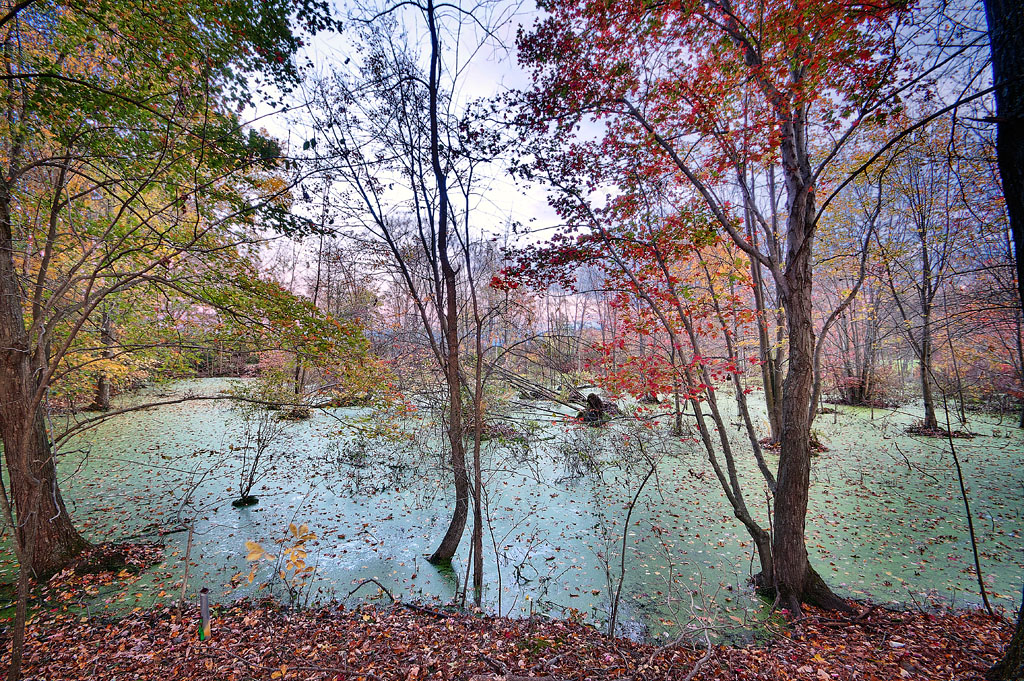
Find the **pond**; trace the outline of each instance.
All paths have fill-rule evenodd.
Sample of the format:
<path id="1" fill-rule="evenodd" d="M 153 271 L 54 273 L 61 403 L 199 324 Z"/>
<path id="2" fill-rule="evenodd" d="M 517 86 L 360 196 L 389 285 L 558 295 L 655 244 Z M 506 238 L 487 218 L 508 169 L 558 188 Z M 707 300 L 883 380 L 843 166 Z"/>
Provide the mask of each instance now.
<path id="1" fill-rule="evenodd" d="M 444 604 L 457 598 L 467 570 L 469 526 L 451 570 L 439 570 L 425 561 L 447 526 L 450 489 L 437 461 L 440 449 L 428 428 L 413 415 L 402 427 L 409 433 L 368 440 L 364 409 L 334 409 L 286 425 L 267 478 L 254 490 L 260 503 L 243 509 L 231 506 L 238 492 L 238 452 L 244 427 L 239 412 L 224 400 L 180 402 L 115 418 L 65 444 L 59 463 L 62 488 L 76 524 L 91 541 L 158 538 L 156 533 L 193 525 L 187 597 L 206 587 L 217 601 L 270 593 L 283 600 L 345 599 L 358 582 L 372 577 L 399 598 Z M 747 637 L 767 611 L 746 583 L 757 564 L 749 539 L 734 517 L 708 462 L 694 442 L 649 429 L 571 427 L 554 414 L 554 405 L 543 403 L 514 412 L 515 428 L 529 439 L 488 442 L 485 446 L 488 530 L 485 534 L 485 610 L 515 617 L 534 613 L 578 617 L 602 627 L 609 615 L 610 597 L 624 572 L 619 634 L 654 638 L 674 636 L 681 624 L 714 625 L 721 637 Z M 909 437 L 904 430 L 918 415 L 913 411 L 842 408 L 817 418 L 815 428 L 829 448 L 814 459 L 807 540 L 813 565 L 840 594 L 915 607 L 972 607 L 980 604 L 960 493 L 947 441 Z M 1011 609 L 1024 571 L 1021 547 L 1024 437 L 1012 422 L 976 415 L 969 425 L 977 437 L 955 441 L 968 485 L 985 578 L 994 604 Z M 180 597 L 189 532 L 164 534 L 165 560 L 127 590 L 100 591 L 87 606 L 88 611 L 143 606 Z M 291 595 L 270 562 L 262 561 L 250 585 L 247 540 L 276 552 L 290 544 L 288 524 L 307 525 L 318 538 L 309 544 L 306 562 L 316 568 Z M 748 504 L 767 525 L 766 494 L 738 428 L 734 434 Z M 212 396 L 231 386 L 226 380 L 179 381 L 125 399 L 150 400 L 191 394 Z M 637 496 L 644 469 L 628 462 L 639 447 L 658 461 L 656 473 Z M 378 596 L 376 583 L 361 588 L 350 600 Z M 638 499 L 626 527 L 627 508 L 635 494 Z M 623 528 L 627 531 L 625 559 L 621 554 Z M 5 573 L 11 571 L 9 550 L 4 556 Z"/>

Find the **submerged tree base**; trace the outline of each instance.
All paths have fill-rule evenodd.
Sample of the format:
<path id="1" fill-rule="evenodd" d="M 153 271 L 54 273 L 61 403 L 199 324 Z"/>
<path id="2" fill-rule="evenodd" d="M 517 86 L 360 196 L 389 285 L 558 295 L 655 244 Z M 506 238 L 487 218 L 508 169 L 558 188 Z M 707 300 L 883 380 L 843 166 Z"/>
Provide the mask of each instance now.
<path id="1" fill-rule="evenodd" d="M 231 502 L 231 505 L 236 508 L 243 508 L 253 506 L 259 502 L 259 497 L 251 495 L 247 495 Z"/>
<path id="2" fill-rule="evenodd" d="M 801 605 L 809 605 L 828 611 L 850 614 L 854 614 L 858 611 L 849 602 L 835 594 L 814 569 L 809 568 L 803 591 L 798 600 L 792 596 L 787 603 L 781 600 L 777 605 L 794 613 L 801 612 Z M 764 598 L 776 601 L 777 595 L 774 584 L 767 582 L 762 573 L 758 573 L 751 580 L 758 594 Z"/>

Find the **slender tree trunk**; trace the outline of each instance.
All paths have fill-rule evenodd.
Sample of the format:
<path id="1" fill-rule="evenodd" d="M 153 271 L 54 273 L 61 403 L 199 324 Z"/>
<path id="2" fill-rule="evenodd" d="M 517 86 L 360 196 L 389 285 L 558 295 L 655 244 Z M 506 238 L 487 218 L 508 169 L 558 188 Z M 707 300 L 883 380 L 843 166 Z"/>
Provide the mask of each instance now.
<path id="1" fill-rule="evenodd" d="M 1016 340 L 1018 360 L 1018 374 L 1024 388 L 1024 334 L 1022 334 L 1022 317 L 1024 317 L 1024 308 L 1022 308 L 1017 316 L 1016 323 Z M 1019 397 L 1019 418 L 1018 427 L 1024 430 L 1024 397 Z"/>
<path id="2" fill-rule="evenodd" d="M 109 375 L 105 370 L 101 370 L 98 377 L 96 390 L 93 402 L 88 409 L 96 411 L 108 411 L 110 407 L 110 384 Z M 114 342 L 110 315 L 107 307 L 104 303 L 102 311 L 100 334 L 100 340 L 103 347 L 102 355 L 104 359 L 112 359 L 114 354 L 112 346 Z"/>
<path id="3" fill-rule="evenodd" d="M 447 351 L 445 372 L 449 414 L 447 435 L 451 451 L 451 463 L 454 479 L 456 502 L 451 521 L 442 541 L 428 560 L 434 564 L 450 563 L 461 541 L 468 515 L 470 488 L 463 435 L 463 406 L 461 396 L 461 380 L 459 370 L 457 308 L 455 297 L 455 276 L 447 257 L 442 255 L 442 269 L 447 291 L 445 326 L 447 338 Z"/>
<path id="4" fill-rule="evenodd" d="M 776 379 L 777 349 L 773 349 L 768 326 L 768 312 L 765 300 L 765 284 L 760 263 L 751 256 L 750 264 L 753 281 L 754 302 L 757 313 L 757 325 L 760 366 L 767 413 L 769 421 L 771 442 L 778 443 L 781 426 L 781 402 L 778 389 L 779 385 Z M 748 238 L 753 245 L 758 246 L 757 232 L 748 210 L 746 214 Z"/>
<path id="5" fill-rule="evenodd" d="M 293 380 L 293 391 L 295 396 L 302 396 L 304 392 L 305 378 L 305 370 L 301 358 L 296 353 L 295 366 Z"/>
<path id="6" fill-rule="evenodd" d="M 450 444 L 456 501 L 451 522 L 440 544 L 428 560 L 435 564 L 450 563 L 461 541 L 468 514 L 470 484 L 467 472 L 462 418 L 463 414 L 459 349 L 457 278 L 449 256 L 449 202 L 446 173 L 441 163 L 440 152 L 438 109 L 440 58 L 440 45 L 433 0 L 428 0 L 426 15 L 431 43 L 429 83 L 429 105 L 431 161 L 438 194 L 438 251 L 445 294 L 444 315 L 442 320 L 446 355 L 444 367 L 449 401 L 448 438 Z"/>
<path id="7" fill-rule="evenodd" d="M 474 601 L 478 607 L 482 604 L 483 581 L 483 519 L 482 506 L 483 484 L 481 460 L 481 446 L 480 442 L 483 417 L 480 400 L 480 393 L 474 398 L 477 423 L 474 436 L 473 466 L 474 472 L 474 504 L 473 511 L 474 525 L 472 539 L 474 555 L 473 568 L 473 579 Z"/>
<path id="8" fill-rule="evenodd" d="M 933 392 L 933 377 L 932 364 L 933 356 L 932 317 L 934 294 L 938 284 L 933 282 L 930 255 L 927 240 L 927 222 L 922 218 L 918 231 L 921 242 L 922 283 L 920 289 L 920 300 L 922 312 L 922 323 L 919 360 L 922 389 L 922 398 L 924 405 L 924 419 L 922 424 L 925 429 L 934 431 L 938 429 Z"/>
<path id="9" fill-rule="evenodd" d="M 932 348 L 930 315 L 926 313 L 922 329 L 921 350 L 921 356 L 919 360 L 919 366 L 922 389 L 922 397 L 924 405 L 924 414 L 923 427 L 928 430 L 938 430 L 938 425 L 934 402 L 932 372 Z"/>
<path id="10" fill-rule="evenodd" d="M 25 632 L 27 621 L 27 606 L 29 590 L 29 570 L 25 565 L 19 564 L 17 586 L 16 610 L 12 640 L 11 660 L 8 670 L 7 681 L 18 681 L 21 676 L 21 669 L 23 657 Z"/>

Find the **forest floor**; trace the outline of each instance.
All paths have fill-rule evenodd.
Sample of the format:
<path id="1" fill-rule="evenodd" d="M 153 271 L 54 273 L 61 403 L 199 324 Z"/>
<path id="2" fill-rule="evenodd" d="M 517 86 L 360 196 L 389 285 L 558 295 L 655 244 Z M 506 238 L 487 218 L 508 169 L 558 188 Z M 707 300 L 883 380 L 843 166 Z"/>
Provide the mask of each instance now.
<path id="1" fill-rule="evenodd" d="M 1008 640 L 1013 627 L 1007 620 L 973 612 L 934 614 L 873 609 L 857 620 L 809 609 L 802 618 L 777 631 L 771 639 L 746 646 L 662 647 L 606 637 L 588 625 L 565 621 L 489 617 L 465 613 L 443 613 L 400 603 L 385 607 L 362 605 L 351 610 L 333 606 L 295 611 L 267 602 L 242 602 L 213 610 L 211 639 L 198 640 L 198 609 L 188 608 L 180 615 L 169 606 L 141 609 L 117 618 L 39 611 L 28 628 L 23 678 L 35 681 L 60 681 L 81 679 L 242 681 L 255 679 L 420 681 L 425 679 L 496 680 L 531 676 L 552 679 L 683 679 L 699 664 L 695 679 L 784 679 L 886 681 L 895 679 L 980 680 Z M 8 630 L 0 634 L 0 668 L 6 667 L 10 642 Z"/>

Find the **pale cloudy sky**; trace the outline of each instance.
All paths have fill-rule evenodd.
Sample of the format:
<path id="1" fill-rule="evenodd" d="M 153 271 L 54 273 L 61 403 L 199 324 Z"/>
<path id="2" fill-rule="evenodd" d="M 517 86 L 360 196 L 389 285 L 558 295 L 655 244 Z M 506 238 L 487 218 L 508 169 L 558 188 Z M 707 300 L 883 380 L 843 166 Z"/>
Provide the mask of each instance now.
<path id="1" fill-rule="evenodd" d="M 530 27 L 540 15 L 532 0 L 472 3 L 453 0 L 464 10 L 473 12 L 478 21 L 466 18 L 465 13 L 451 8 L 442 11 L 446 72 L 457 73 L 453 89 L 456 106 L 461 107 L 476 99 L 494 96 L 511 89 L 528 87 L 530 77 L 516 64 L 515 35 L 520 26 Z M 542 237 L 558 222 L 542 188 L 518 186 L 507 173 L 506 161 L 498 159 L 490 169 L 480 186 L 473 222 L 490 235 L 503 233 L 511 222 L 527 224 Z M 298 61 L 312 74 L 326 75 L 333 69 L 352 69 L 360 62 L 356 30 L 345 30 L 341 33 L 327 32 L 317 35 L 299 56 Z M 285 143 L 288 149 L 299 151 L 310 133 L 302 127 L 301 114 L 279 114 L 264 105 L 248 112 L 249 116 Z M 396 16 L 410 43 L 422 56 L 421 64 L 425 65 L 429 54 L 424 17 L 417 8 L 407 7 L 396 12 Z M 284 240 L 276 240 L 265 255 L 266 264 L 275 259 L 290 261 L 300 270 L 306 269 L 313 256 L 309 245 L 302 247 Z M 336 11 L 347 27 L 354 27 L 353 16 L 368 16 L 369 8 L 357 2 L 340 3 Z M 299 282 L 305 278 L 301 270 L 295 278 Z M 481 25 L 488 27 L 489 35 L 481 29 Z"/>

